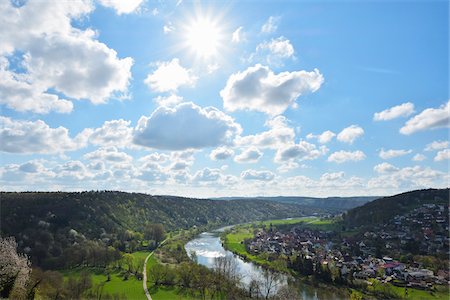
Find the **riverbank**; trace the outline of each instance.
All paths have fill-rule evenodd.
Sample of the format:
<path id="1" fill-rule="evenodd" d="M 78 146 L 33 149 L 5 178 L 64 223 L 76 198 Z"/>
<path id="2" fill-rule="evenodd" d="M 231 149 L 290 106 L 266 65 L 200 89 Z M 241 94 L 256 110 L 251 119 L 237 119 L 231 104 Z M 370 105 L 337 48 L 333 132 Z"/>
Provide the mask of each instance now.
<path id="1" fill-rule="evenodd" d="M 244 259 L 264 267 L 291 275 L 296 278 L 300 282 L 339 293 L 349 298 L 352 297 L 376 298 L 383 297 L 407 299 L 448 299 L 448 293 L 439 287 L 432 291 L 427 291 L 408 288 L 408 292 L 405 293 L 405 289 L 397 287 L 389 283 L 383 283 L 379 281 L 371 281 L 361 287 L 355 287 L 357 290 L 345 284 L 329 284 L 316 279 L 315 276 L 306 276 L 296 273 L 292 268 L 288 268 L 287 265 L 296 260 L 283 254 L 264 252 L 260 254 L 249 253 L 246 248 L 245 239 L 253 239 L 255 232 L 263 228 L 268 232 L 272 232 L 271 228 L 274 227 L 274 233 L 279 227 L 290 226 L 301 223 L 303 228 L 315 229 L 323 231 L 329 231 L 333 229 L 341 233 L 340 225 L 336 227 L 332 220 L 323 220 L 317 219 L 300 218 L 295 220 L 276 220 L 235 226 L 233 229 L 226 232 L 221 236 L 224 248 Z"/>

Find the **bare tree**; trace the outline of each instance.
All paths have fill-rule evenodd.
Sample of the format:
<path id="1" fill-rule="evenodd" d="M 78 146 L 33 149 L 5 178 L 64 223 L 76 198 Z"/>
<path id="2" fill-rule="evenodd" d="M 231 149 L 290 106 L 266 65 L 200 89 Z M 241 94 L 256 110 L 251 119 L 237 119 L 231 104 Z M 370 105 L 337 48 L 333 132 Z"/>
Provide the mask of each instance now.
<path id="1" fill-rule="evenodd" d="M 280 273 L 276 272 L 274 272 L 268 269 L 264 269 L 263 272 L 262 280 L 261 285 L 261 292 L 265 299 L 269 299 L 269 298 L 276 290 L 280 284 L 281 277 Z"/>
<path id="2" fill-rule="evenodd" d="M 236 260 L 232 259 L 234 258 L 230 256 L 226 256 L 222 257 L 216 257 L 214 260 L 214 270 L 223 277 L 236 283 L 240 281 L 240 277 L 238 271 L 238 266 Z"/>
<path id="3" fill-rule="evenodd" d="M 253 277 L 248 286 L 248 296 L 251 298 L 259 299 L 261 295 L 261 282 L 254 278 Z"/>

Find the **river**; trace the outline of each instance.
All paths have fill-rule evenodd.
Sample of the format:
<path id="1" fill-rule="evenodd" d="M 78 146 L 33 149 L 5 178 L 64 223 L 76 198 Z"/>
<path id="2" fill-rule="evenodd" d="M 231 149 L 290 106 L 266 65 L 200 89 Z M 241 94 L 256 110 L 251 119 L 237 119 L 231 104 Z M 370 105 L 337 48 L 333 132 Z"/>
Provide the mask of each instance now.
<path id="1" fill-rule="evenodd" d="M 245 289 L 252 279 L 263 281 L 263 269 L 259 266 L 251 262 L 246 262 L 223 247 L 219 236 L 219 234 L 231 226 L 228 226 L 214 231 L 202 233 L 188 242 L 185 246 L 185 250 L 189 255 L 194 251 L 196 254 L 198 263 L 209 268 L 213 268 L 215 258 L 220 257 L 229 257 L 233 259 L 236 266 L 237 271 L 241 278 L 241 283 Z M 317 300 L 328 299 L 332 300 L 345 299 L 340 295 L 334 295 L 330 290 L 317 288 L 305 284 L 297 283 L 296 287 L 298 290 L 300 298 L 304 300 Z M 280 279 L 277 283 L 278 288 L 287 283 L 287 276 L 282 274 Z M 277 289 L 274 289 L 271 294 L 275 293 Z"/>

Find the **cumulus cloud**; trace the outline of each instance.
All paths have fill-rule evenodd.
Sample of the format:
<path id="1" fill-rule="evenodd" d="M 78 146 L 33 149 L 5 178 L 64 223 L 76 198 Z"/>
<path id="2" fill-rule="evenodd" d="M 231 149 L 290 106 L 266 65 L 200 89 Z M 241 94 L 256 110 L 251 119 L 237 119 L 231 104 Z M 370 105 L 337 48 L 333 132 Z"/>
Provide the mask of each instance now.
<path id="1" fill-rule="evenodd" d="M 387 173 L 394 172 L 399 170 L 398 168 L 388 163 L 384 162 L 380 164 L 379 164 L 374 167 L 374 171 L 375 171 L 378 173 Z"/>
<path id="2" fill-rule="evenodd" d="M 433 142 L 427 145 L 424 150 L 427 151 L 432 151 L 444 149 L 448 147 L 449 145 L 449 141 L 433 141 Z"/>
<path id="3" fill-rule="evenodd" d="M 325 144 L 331 141 L 336 135 L 335 133 L 329 130 L 328 130 L 318 135 L 315 135 L 311 133 L 306 136 L 307 139 L 310 139 L 317 138 L 318 142 L 322 144 Z"/>
<path id="4" fill-rule="evenodd" d="M 261 32 L 264 33 L 272 33 L 276 31 L 277 30 L 280 19 L 280 17 L 270 16 L 266 22 L 265 22 L 261 28 Z"/>
<path id="5" fill-rule="evenodd" d="M 295 136 L 294 129 L 288 126 L 288 120 L 283 116 L 277 116 L 274 118 L 266 121 L 265 125 L 271 129 L 254 135 L 249 135 L 241 137 L 237 137 L 236 144 L 242 146 L 249 146 L 253 145 L 259 148 L 270 148 L 275 149 L 284 144 L 293 143 Z"/>
<path id="6" fill-rule="evenodd" d="M 415 189 L 420 188 L 428 188 L 431 186 L 441 185 L 443 181 L 444 183 L 443 187 L 448 186 L 445 182 L 445 178 L 446 174 L 442 172 L 426 167 L 427 168 L 416 166 L 412 167 L 406 167 L 380 176 L 369 180 L 367 186 L 372 189 L 375 188 L 380 188 L 384 190 L 388 188 L 392 188 L 396 189 L 401 188 Z"/>
<path id="7" fill-rule="evenodd" d="M 121 0 L 99 0 L 99 3 L 104 6 L 107 7 L 114 9 L 118 15 L 131 13 L 138 9 L 141 4 L 144 0 L 129 0 L 125 1 Z"/>
<path id="8" fill-rule="evenodd" d="M 330 162 L 343 163 L 349 161 L 359 161 L 363 160 L 367 157 L 366 156 L 362 151 L 359 150 L 351 152 L 352 151 L 338 151 L 333 153 L 329 156 L 327 160 Z"/>
<path id="9" fill-rule="evenodd" d="M 400 133 L 407 135 L 409 135 L 419 131 L 422 131 L 431 129 L 446 128 L 450 127 L 450 100 L 445 104 L 437 108 L 429 108 L 424 110 L 420 113 L 407 121 L 405 125 L 400 129 Z"/>
<path id="10" fill-rule="evenodd" d="M 213 107 L 208 107 L 202 108 L 190 102 L 179 104 L 173 108 L 163 107 L 159 107 L 152 113 L 150 117 L 142 116 L 139 120 L 134 132 L 134 136 L 133 140 L 135 144 L 158 149 L 175 150 L 181 150 L 191 148 L 196 148 L 215 147 L 232 143 L 236 135 L 240 134 L 242 130 L 241 126 L 234 121 L 234 119 Z"/>
<path id="11" fill-rule="evenodd" d="M 339 180 L 344 178 L 345 173 L 341 171 L 342 172 L 326 173 L 322 174 L 320 178 L 321 181 L 334 181 Z"/>
<path id="12" fill-rule="evenodd" d="M 19 7 L 14 6 L 8 1 L 2 1 L 0 11 L 0 28 L 9 28 L 0 32 L 0 55 L 7 56 L 12 56 L 19 59 L 23 72 L 18 73 L 3 63 L 2 74 L 5 79 L 0 87 L 1 99 L 8 107 L 22 111 L 31 111 L 41 113 L 46 113 L 50 111 L 63 112 L 70 112 L 72 108 L 67 99 L 61 98 L 57 95 L 63 95 L 71 99 L 86 99 L 95 104 L 103 103 L 113 96 L 126 95 L 131 77 L 131 67 L 134 61 L 129 57 L 122 59 L 118 58 L 117 53 L 96 39 L 96 33 L 90 29 L 83 30 L 72 26 L 72 21 L 87 15 L 93 10 L 92 2 L 88 1 L 58 1 L 54 3 L 46 1 L 30 1 Z M 20 102 L 29 103 L 29 107 Z M 16 91 L 12 96 L 11 91 Z"/>
<path id="13" fill-rule="evenodd" d="M 87 142 L 87 136 L 82 132 L 74 138 L 70 138 L 68 129 L 63 127 L 53 128 L 49 127 L 44 121 L 40 120 L 34 121 L 14 120 L 7 117 L 0 116 L 0 151 L 12 153 L 18 153 L 25 154 L 38 153 L 42 154 L 61 153 L 76 150 L 85 146 Z"/>
<path id="14" fill-rule="evenodd" d="M 337 136 L 337 140 L 343 142 L 351 144 L 358 138 L 364 135 L 364 130 L 360 127 L 357 125 L 352 125 L 342 130 Z"/>
<path id="15" fill-rule="evenodd" d="M 266 181 L 270 181 L 274 179 L 275 178 L 275 174 L 270 171 L 266 170 L 259 171 L 251 169 L 250 169 L 243 171 L 241 174 L 241 178 L 245 180 L 253 180 Z"/>
<path id="16" fill-rule="evenodd" d="M 219 169 L 204 168 L 204 169 L 197 171 L 194 175 L 192 179 L 194 181 L 203 182 L 207 182 L 218 181 L 221 177 L 221 170 Z"/>
<path id="17" fill-rule="evenodd" d="M 80 180 L 92 178 L 92 173 L 89 172 L 86 167 L 81 161 L 75 160 L 73 161 L 69 161 L 64 163 L 64 164 L 56 166 L 53 170 L 53 171 L 60 180 Z"/>
<path id="18" fill-rule="evenodd" d="M 27 81 L 28 75 L 18 74 L 8 70 L 9 62 L 4 58 L 0 58 L 0 104 L 5 105 L 11 109 L 22 112 L 32 111 L 33 112 L 43 114 L 53 111 L 60 113 L 70 113 L 73 108 L 72 102 L 61 98 L 59 96 L 45 92 L 45 86 L 40 88 Z"/>
<path id="19" fill-rule="evenodd" d="M 378 121 L 385 121 L 394 119 L 400 117 L 406 117 L 414 113 L 414 104 L 410 102 L 395 106 L 374 114 L 373 120 Z"/>
<path id="20" fill-rule="evenodd" d="M 421 154 L 417 153 L 419 154 L 413 155 L 415 156 L 411 159 L 414 161 L 422 161 L 426 159 L 427 157 L 425 155 Z"/>
<path id="21" fill-rule="evenodd" d="M 251 147 L 247 149 L 246 149 L 240 153 L 241 154 L 235 156 L 234 161 L 240 163 L 256 163 L 263 155 L 263 153 L 255 147 Z"/>
<path id="22" fill-rule="evenodd" d="M 268 67 L 258 64 L 253 67 L 249 67 L 247 70 L 233 74 L 229 78 L 225 87 L 220 93 L 224 103 L 224 108 L 229 111 L 244 110 L 253 110 L 263 112 L 270 115 L 278 115 L 284 112 L 290 105 L 294 105 L 297 98 L 306 93 L 316 92 L 325 80 L 317 68 L 311 72 L 304 71 L 284 72 L 275 75 Z"/>
<path id="23" fill-rule="evenodd" d="M 129 155 L 127 153 L 118 151 L 119 150 L 115 147 L 111 146 L 111 147 L 100 148 L 92 152 L 90 152 L 84 155 L 84 158 L 90 160 L 105 161 L 109 161 L 115 163 L 129 163 L 131 162 L 133 158 Z"/>
<path id="24" fill-rule="evenodd" d="M 132 142 L 132 134 L 133 130 L 130 126 L 131 121 L 126 121 L 122 119 L 106 121 L 101 127 L 91 130 L 89 136 L 89 142 L 95 145 L 106 146 L 129 147 Z"/>
<path id="25" fill-rule="evenodd" d="M 232 42 L 235 43 L 239 43 L 246 40 L 244 35 L 243 28 L 244 27 L 240 26 L 232 33 Z"/>
<path id="26" fill-rule="evenodd" d="M 234 155 L 234 151 L 233 150 L 226 147 L 218 147 L 211 152 L 209 157 L 210 157 L 211 160 L 224 160 L 229 158 L 233 156 Z"/>
<path id="27" fill-rule="evenodd" d="M 256 52 L 250 56 L 250 61 L 257 59 L 263 59 L 269 64 L 278 65 L 282 65 L 282 61 L 285 59 L 292 58 L 294 57 L 294 48 L 290 41 L 282 36 L 275 39 L 271 39 L 270 41 L 265 41 L 256 46 Z"/>
<path id="28" fill-rule="evenodd" d="M 155 98 L 154 97 L 154 101 L 160 106 L 163 106 L 172 107 L 183 102 L 183 97 L 179 96 L 175 94 L 171 94 L 167 96 L 159 96 Z"/>
<path id="29" fill-rule="evenodd" d="M 170 61 L 166 62 L 157 62 L 157 69 L 147 76 L 144 82 L 149 86 L 149 88 L 157 92 L 166 92 L 175 91 L 181 86 L 194 86 L 197 80 L 197 76 L 193 75 L 192 71 L 181 66 L 178 58 L 175 58 Z"/>
<path id="30" fill-rule="evenodd" d="M 437 153 L 434 159 L 434 161 L 450 160 L 450 149 L 446 149 L 438 152 Z"/>
<path id="31" fill-rule="evenodd" d="M 405 150 L 401 149 L 397 150 L 393 149 L 387 150 L 381 149 L 381 151 L 379 153 L 379 157 L 383 159 L 391 159 L 397 157 L 406 155 L 412 152 L 412 150 Z"/>
<path id="32" fill-rule="evenodd" d="M 277 151 L 275 157 L 275 162 L 282 162 L 294 159 L 305 160 L 312 160 L 317 158 L 327 153 L 329 149 L 324 146 L 318 148 L 313 144 L 309 143 L 305 141 L 301 141 L 297 144 L 293 144 L 281 146 Z"/>

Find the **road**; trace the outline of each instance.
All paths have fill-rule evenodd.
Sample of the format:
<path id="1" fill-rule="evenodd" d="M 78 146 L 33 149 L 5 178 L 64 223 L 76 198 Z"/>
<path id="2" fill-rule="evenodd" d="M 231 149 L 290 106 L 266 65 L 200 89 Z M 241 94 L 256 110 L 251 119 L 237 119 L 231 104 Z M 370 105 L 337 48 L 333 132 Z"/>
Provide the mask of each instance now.
<path id="1" fill-rule="evenodd" d="M 146 257 L 143 268 L 143 287 L 147 300 L 152 300 L 152 299 L 147 287 L 147 271 L 146 273 L 147 267 L 147 263 L 149 259 L 153 254 L 156 249 L 153 251 Z M 158 246 L 159 247 L 163 245 L 167 240 L 166 238 L 165 240 L 161 242 Z"/>
<path id="2" fill-rule="evenodd" d="M 146 268 L 148 260 L 153 254 L 155 252 L 151 252 L 146 258 L 144 263 L 143 272 L 143 288 L 147 298 L 147 300 L 152 300 L 152 299 L 147 287 L 147 275 Z"/>

